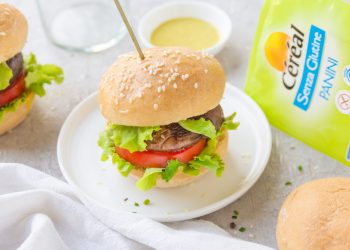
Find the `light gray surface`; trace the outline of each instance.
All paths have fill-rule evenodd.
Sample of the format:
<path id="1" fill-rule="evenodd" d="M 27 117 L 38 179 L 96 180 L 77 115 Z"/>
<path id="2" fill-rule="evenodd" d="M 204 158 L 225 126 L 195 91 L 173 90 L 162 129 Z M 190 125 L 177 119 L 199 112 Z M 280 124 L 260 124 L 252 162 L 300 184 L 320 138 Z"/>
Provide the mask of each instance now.
<path id="1" fill-rule="evenodd" d="M 49 43 L 43 32 L 34 0 L 11 0 L 28 18 L 30 26 L 29 38 L 24 52 L 34 51 L 41 62 L 48 62 L 57 64 L 63 67 L 65 71 L 66 79 L 63 85 L 48 88 L 47 95 L 43 98 L 37 99 L 30 115 L 26 121 L 11 133 L 0 137 L 0 162 L 18 162 L 27 164 L 59 178 L 63 179 L 58 166 L 56 152 L 56 141 L 61 126 L 72 108 L 91 93 L 96 91 L 101 75 L 117 56 L 132 49 L 132 43 L 128 37 L 124 38 L 121 43 L 112 49 L 101 53 L 88 55 L 68 52 L 55 47 Z M 275 247 L 275 239 L 274 235 L 276 219 L 279 208 L 287 194 L 296 186 L 309 180 L 331 176 L 350 176 L 350 170 L 341 164 L 331 159 L 278 131 L 273 128 L 273 149 L 270 161 L 264 174 L 253 188 L 238 201 L 225 208 L 203 218 L 212 221 L 229 232 L 236 237 Z M 258 0 L 241 1 L 235 0 L 210 1 L 228 12 L 233 22 L 233 32 L 227 47 L 217 56 L 226 69 L 228 80 L 237 86 L 243 87 L 250 49 L 262 1 Z M 130 16 L 134 25 L 138 23 L 139 18 L 154 6 L 167 1 L 163 0 L 130 0 Z M 236 223 L 238 227 L 234 230 L 230 229 L 231 216 L 234 209 L 240 212 L 239 217 Z M 243 233 L 236 231 L 241 225 L 246 227 L 247 231 Z M 300 163 L 304 169 L 303 173 L 298 172 L 297 167 Z M 290 181 L 294 184 L 290 188 L 284 185 L 286 181 Z"/>

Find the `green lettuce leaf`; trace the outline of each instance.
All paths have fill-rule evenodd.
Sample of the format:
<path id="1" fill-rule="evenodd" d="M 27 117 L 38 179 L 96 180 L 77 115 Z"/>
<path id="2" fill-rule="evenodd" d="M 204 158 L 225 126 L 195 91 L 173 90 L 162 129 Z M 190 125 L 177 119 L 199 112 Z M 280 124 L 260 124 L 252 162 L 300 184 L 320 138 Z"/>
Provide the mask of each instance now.
<path id="1" fill-rule="evenodd" d="M 201 119 L 193 120 L 195 119 L 190 119 L 184 120 L 179 122 L 180 126 L 189 131 L 195 133 L 204 135 L 211 139 L 215 137 L 216 135 L 216 131 L 215 127 L 210 120 L 206 120 L 203 118 L 199 118 Z"/>
<path id="2" fill-rule="evenodd" d="M 200 172 L 199 168 L 198 168 L 194 165 L 189 164 L 185 164 L 183 167 L 183 173 L 188 174 L 186 175 L 196 176 L 200 174 Z"/>
<path id="3" fill-rule="evenodd" d="M 4 63 L 0 63 L 0 91 L 5 89 L 10 85 L 10 81 L 13 75 L 13 73 L 12 71 L 6 63 L 7 62 L 2 62 Z"/>
<path id="4" fill-rule="evenodd" d="M 221 176 L 222 173 L 224 169 L 224 163 L 222 159 L 216 154 L 207 155 L 203 154 L 204 155 L 201 154 L 200 156 L 196 157 L 191 161 L 189 163 L 190 167 L 194 169 L 200 169 L 198 168 L 204 167 L 215 173 L 218 177 Z"/>
<path id="5" fill-rule="evenodd" d="M 177 160 L 171 160 L 165 168 L 150 168 L 146 170 L 142 178 L 138 180 L 137 185 L 138 188 L 145 191 L 150 189 L 156 185 L 157 178 L 160 177 L 167 182 L 171 180 L 178 170 L 182 168 L 182 172 L 188 175 L 196 176 L 200 174 L 200 169 L 203 167 L 207 168 L 218 176 L 221 176 L 224 169 L 224 161 L 215 153 L 220 136 L 222 136 L 226 130 L 235 130 L 240 124 L 233 121 L 236 114 L 235 113 L 226 118 L 218 132 L 215 131 L 215 128 L 211 121 L 200 120 L 187 120 L 181 124 L 185 124 L 184 128 L 197 133 L 203 134 L 209 137 L 207 144 L 199 156 L 196 157 L 191 161 L 185 164 Z M 128 149 L 130 152 L 141 151 L 145 151 L 147 144 L 144 142 L 152 139 L 153 132 L 159 130 L 161 127 L 131 127 L 109 124 L 104 132 L 101 133 L 98 144 L 103 150 L 101 159 L 105 161 L 112 157 L 113 163 L 118 163 L 118 170 L 126 177 L 132 169 L 135 168 L 132 164 L 118 156 L 115 152 L 115 145 Z M 214 129 L 215 134 L 213 137 L 211 130 Z"/>
<path id="6" fill-rule="evenodd" d="M 166 167 L 162 173 L 161 174 L 162 179 L 163 179 L 167 182 L 169 182 L 176 173 L 179 167 L 184 164 L 177 160 L 170 160 L 172 161 L 168 161 L 168 163 Z"/>
<path id="7" fill-rule="evenodd" d="M 131 171 L 135 168 L 131 163 L 123 159 L 116 153 L 115 152 L 112 156 L 112 162 L 113 164 L 117 164 L 117 169 L 121 174 L 122 176 L 127 177 Z"/>
<path id="8" fill-rule="evenodd" d="M 101 133 L 100 137 L 98 141 L 98 145 L 103 149 L 103 154 L 102 152 L 101 159 L 102 161 L 106 161 L 110 158 L 112 159 L 112 163 L 117 165 L 117 169 L 122 175 L 123 176 L 128 176 L 131 171 L 134 167 L 131 163 L 121 158 L 115 151 L 115 146 L 113 140 L 112 141 L 110 134 L 112 132 L 107 130 L 102 133 Z"/>
<path id="9" fill-rule="evenodd" d="M 152 188 L 156 185 L 157 178 L 159 177 L 162 172 L 162 169 L 160 168 L 147 168 L 143 176 L 136 182 L 136 185 L 140 190 L 145 191 L 146 191 Z"/>
<path id="10" fill-rule="evenodd" d="M 135 127 L 109 124 L 106 129 L 103 133 L 106 133 L 102 136 L 108 136 L 111 142 L 114 146 L 118 146 L 129 151 L 129 152 L 144 151 L 146 150 L 147 145 L 145 141 L 152 140 L 152 136 L 153 132 L 160 130 L 160 126 L 154 127 Z"/>
<path id="11" fill-rule="evenodd" d="M 28 92 L 23 92 L 22 95 L 12 101 L 4 106 L 0 107 L 0 123 L 3 118 L 6 112 L 15 112 L 20 105 L 25 102 L 27 95 L 28 97 Z"/>
<path id="12" fill-rule="evenodd" d="M 219 136 L 223 134 L 222 133 L 225 129 L 230 130 L 235 130 L 239 127 L 240 123 L 239 122 L 235 122 L 233 121 L 236 115 L 236 112 L 231 115 L 225 118 L 225 119 L 219 131 Z"/>
<path id="13" fill-rule="evenodd" d="M 44 84 L 50 84 L 55 81 L 57 84 L 61 84 L 64 78 L 63 74 L 63 70 L 59 67 L 55 65 L 51 64 L 43 64 L 45 65 L 38 64 L 35 55 L 31 53 L 24 58 L 24 65 L 26 73 L 25 80 L 26 88 L 32 91 L 39 96 L 44 96 L 45 94 Z"/>

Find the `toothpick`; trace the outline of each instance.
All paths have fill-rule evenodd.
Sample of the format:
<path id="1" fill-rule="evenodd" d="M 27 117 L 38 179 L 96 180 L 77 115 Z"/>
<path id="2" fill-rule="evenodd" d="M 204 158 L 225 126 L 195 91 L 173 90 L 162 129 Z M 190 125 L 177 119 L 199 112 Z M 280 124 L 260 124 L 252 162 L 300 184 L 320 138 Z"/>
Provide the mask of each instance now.
<path id="1" fill-rule="evenodd" d="M 120 0 L 114 0 L 116 7 L 117 7 L 120 14 L 124 23 L 125 24 L 129 34 L 131 38 L 138 53 L 141 60 L 145 59 L 145 57 L 139 44 L 132 28 L 129 22 L 121 5 L 119 1 Z"/>

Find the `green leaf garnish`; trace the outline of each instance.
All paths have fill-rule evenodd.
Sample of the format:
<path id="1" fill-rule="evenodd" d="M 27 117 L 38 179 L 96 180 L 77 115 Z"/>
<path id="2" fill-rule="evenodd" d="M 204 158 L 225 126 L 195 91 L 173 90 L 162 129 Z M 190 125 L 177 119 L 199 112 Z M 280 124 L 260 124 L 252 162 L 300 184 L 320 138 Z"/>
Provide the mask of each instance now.
<path id="1" fill-rule="evenodd" d="M 220 157 L 215 153 L 219 139 L 224 134 L 225 130 L 236 130 L 240 123 L 234 123 L 235 112 L 234 114 L 226 118 L 223 124 L 217 133 L 214 126 L 210 121 L 202 119 L 181 121 L 181 126 L 190 131 L 205 135 L 209 138 L 206 146 L 201 153 L 191 161 L 185 164 L 177 160 L 170 160 L 165 168 L 147 168 L 143 176 L 137 181 L 136 186 L 141 190 L 148 190 L 155 186 L 159 177 L 168 183 L 180 168 L 184 174 L 195 176 L 200 175 L 200 169 L 203 167 L 207 168 L 220 177 L 224 169 L 224 163 Z M 121 158 L 115 151 L 116 146 L 126 149 L 131 152 L 141 151 L 145 151 L 147 146 L 146 141 L 151 140 L 154 132 L 160 130 L 160 126 L 152 127 L 135 127 L 109 124 L 104 132 L 101 132 L 98 144 L 103 150 L 101 160 L 105 161 L 112 157 L 113 163 L 118 163 L 118 169 L 125 177 L 129 174 L 131 170 L 135 168 L 131 163 Z"/>
<path id="2" fill-rule="evenodd" d="M 292 182 L 288 181 L 286 181 L 285 184 L 285 186 L 291 186 L 292 184 Z"/>
<path id="3" fill-rule="evenodd" d="M 25 102 L 27 97 L 29 93 L 30 92 L 23 92 L 22 95 L 12 101 L 4 106 L 0 107 L 0 123 L 3 118 L 6 112 L 15 112 L 19 106 Z"/>
<path id="4" fill-rule="evenodd" d="M 156 184 L 157 179 L 160 175 L 162 171 L 162 169 L 160 168 L 147 168 L 144 174 L 136 183 L 136 185 L 140 190 L 145 191 L 146 191 L 154 187 Z"/>
<path id="5" fill-rule="evenodd" d="M 55 81 L 57 84 L 61 84 L 64 78 L 63 74 L 63 70 L 59 67 L 55 65 L 51 64 L 43 64 L 45 65 L 38 64 L 36 58 L 34 54 L 30 53 L 30 54 L 24 57 L 24 65 L 26 74 L 25 79 L 26 88 L 32 91 L 39 96 L 44 96 L 45 94 L 44 84 L 50 84 Z"/>
<path id="6" fill-rule="evenodd" d="M 161 174 L 162 179 L 163 179 L 168 182 L 169 182 L 176 173 L 178 169 L 182 164 L 180 161 L 176 160 L 172 160 L 168 162 L 168 164 L 164 170 Z"/>
<path id="7" fill-rule="evenodd" d="M 193 120 L 195 119 L 190 119 L 184 120 L 179 122 L 180 126 L 189 131 L 195 133 L 204 135 L 211 139 L 215 137 L 216 135 L 216 131 L 215 127 L 211 121 L 210 120 L 206 120 L 203 118 L 199 118 L 201 119 Z"/>
<path id="8" fill-rule="evenodd" d="M 10 81 L 13 76 L 13 73 L 11 69 L 6 63 L 7 62 L 2 62 L 4 63 L 0 63 L 0 91 L 5 89 L 10 85 Z"/>
<path id="9" fill-rule="evenodd" d="M 110 145 L 114 146 L 111 150 L 115 152 L 115 145 L 127 150 L 132 153 L 138 151 L 145 151 L 147 146 L 146 141 L 148 140 L 152 140 L 152 136 L 153 132 L 160 130 L 160 126 L 152 127 L 137 127 L 108 124 L 105 131 L 101 133 L 100 140 L 103 138 L 103 141 L 99 142 L 100 147 L 105 148 L 107 146 L 103 146 L 107 141 Z M 107 150 L 104 155 L 110 155 L 111 153 L 109 149 Z"/>

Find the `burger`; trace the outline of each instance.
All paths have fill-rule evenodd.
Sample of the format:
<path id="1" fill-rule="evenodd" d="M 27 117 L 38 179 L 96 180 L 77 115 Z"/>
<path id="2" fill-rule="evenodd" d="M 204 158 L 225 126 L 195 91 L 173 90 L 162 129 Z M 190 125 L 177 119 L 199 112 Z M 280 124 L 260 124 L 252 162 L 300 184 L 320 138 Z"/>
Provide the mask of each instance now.
<path id="1" fill-rule="evenodd" d="M 43 65 L 38 64 L 34 55 L 30 54 L 24 57 L 21 52 L 27 38 L 28 25 L 25 17 L 17 9 L 10 5 L 4 3 L 0 3 L 0 135 L 15 127 L 22 122 L 29 112 L 32 106 L 35 95 L 41 96 L 45 95 L 44 84 L 49 84 L 53 81 L 60 84 L 63 80 L 63 72 L 61 68 L 51 64 Z"/>
<path id="2" fill-rule="evenodd" d="M 138 179 L 136 186 L 143 191 L 154 187 L 165 188 L 181 186 L 192 182 L 210 171 L 220 176 L 225 168 L 222 158 L 226 151 L 228 140 L 228 130 L 235 130 L 239 124 L 233 121 L 235 114 L 225 118 L 220 104 L 225 88 L 225 76 L 223 68 L 215 58 L 205 53 L 184 48 L 152 48 L 144 51 L 145 59 L 141 60 L 137 53 L 133 52 L 120 56 L 102 77 L 99 89 L 99 101 L 101 113 L 108 122 L 105 129 L 101 134 L 98 143 L 103 151 L 101 160 L 105 161 L 111 159 L 123 176 L 130 175 Z"/>

